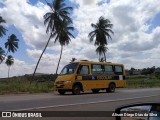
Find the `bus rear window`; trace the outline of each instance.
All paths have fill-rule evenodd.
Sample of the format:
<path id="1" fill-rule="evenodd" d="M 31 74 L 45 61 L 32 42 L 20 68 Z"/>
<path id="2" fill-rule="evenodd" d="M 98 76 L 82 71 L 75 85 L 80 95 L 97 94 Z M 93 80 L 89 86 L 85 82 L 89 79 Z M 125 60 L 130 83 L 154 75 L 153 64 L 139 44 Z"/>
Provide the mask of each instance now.
<path id="1" fill-rule="evenodd" d="M 123 74 L 123 71 L 122 66 L 115 66 L 115 73 L 118 74 Z"/>

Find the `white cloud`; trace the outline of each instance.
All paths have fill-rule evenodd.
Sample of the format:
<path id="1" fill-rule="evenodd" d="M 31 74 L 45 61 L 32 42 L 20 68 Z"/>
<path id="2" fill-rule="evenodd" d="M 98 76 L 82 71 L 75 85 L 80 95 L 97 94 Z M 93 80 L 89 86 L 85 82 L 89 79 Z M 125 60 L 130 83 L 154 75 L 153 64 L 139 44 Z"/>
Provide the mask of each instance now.
<path id="1" fill-rule="evenodd" d="M 82 6 L 86 6 L 85 5 L 89 6 L 97 4 L 101 1 L 103 0 L 69 0 L 76 3 Z"/>
<path id="2" fill-rule="evenodd" d="M 35 65 L 32 65 L 28 64 L 23 61 L 17 60 L 19 59 L 14 58 L 14 64 L 11 66 L 10 71 L 10 76 L 18 76 L 26 74 L 32 74 L 34 66 Z M 1 72 L 0 77 L 3 78 L 8 76 L 8 67 L 5 63 L 4 61 L 0 66 L 0 74 Z"/>
<path id="3" fill-rule="evenodd" d="M 2 8 L 0 8 L 0 12 L 3 17 L 6 21 L 8 25 L 14 25 L 20 32 L 21 33 L 26 44 L 31 47 L 40 49 L 43 48 L 46 42 L 48 37 L 45 31 L 45 27 L 43 23 L 43 16 L 49 9 L 47 6 L 40 2 L 39 2 L 34 6 L 28 3 L 28 0 L 15 0 L 17 1 L 9 0 L 3 0 L 3 4 L 6 6 Z"/>

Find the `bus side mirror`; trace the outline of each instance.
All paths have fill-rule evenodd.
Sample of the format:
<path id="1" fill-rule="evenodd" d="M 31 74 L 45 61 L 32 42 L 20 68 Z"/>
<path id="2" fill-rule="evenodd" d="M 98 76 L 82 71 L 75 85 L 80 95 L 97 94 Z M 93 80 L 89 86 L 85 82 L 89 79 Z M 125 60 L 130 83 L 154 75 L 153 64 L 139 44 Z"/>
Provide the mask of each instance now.
<path id="1" fill-rule="evenodd" d="M 160 120 L 160 103 L 146 103 L 142 104 L 134 104 L 130 105 L 122 106 L 116 109 L 114 115 L 116 118 L 116 120 Z"/>

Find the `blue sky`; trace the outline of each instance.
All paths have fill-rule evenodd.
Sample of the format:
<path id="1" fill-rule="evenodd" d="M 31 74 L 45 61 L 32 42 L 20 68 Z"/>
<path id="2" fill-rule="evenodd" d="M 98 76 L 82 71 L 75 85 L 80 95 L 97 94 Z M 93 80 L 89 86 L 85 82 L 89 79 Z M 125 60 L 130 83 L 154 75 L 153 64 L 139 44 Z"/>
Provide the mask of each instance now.
<path id="1" fill-rule="evenodd" d="M 6 50 L 4 45 L 8 38 L 8 36 L 12 35 L 10 34 L 15 34 L 19 40 L 18 45 L 19 43 L 19 47 L 17 51 L 18 52 L 12 53 L 8 53 L 18 59 L 22 60 L 29 63 L 33 63 L 33 61 L 27 56 L 26 51 L 25 51 L 27 47 L 25 43 L 24 42 L 22 35 L 14 26 L 15 25 L 11 25 L 5 28 L 7 29 L 6 36 L 4 36 L 0 42 L 0 45 L 2 45 L 2 48 L 6 51 L 8 50 Z"/>
<path id="2" fill-rule="evenodd" d="M 160 13 L 156 14 L 152 19 L 150 19 L 145 23 L 150 24 L 152 25 L 150 26 L 148 31 L 149 33 L 155 28 L 158 26 L 160 26 Z"/>
<path id="3" fill-rule="evenodd" d="M 73 7 L 74 9 L 71 15 L 75 29 L 73 33 L 76 38 L 72 40 L 69 45 L 64 47 L 63 54 L 59 70 L 73 58 L 71 57 L 76 57 L 78 60 L 83 59 L 87 59 L 95 61 L 98 61 L 98 56 L 95 51 L 96 47 L 95 48 L 94 43 L 90 43 L 88 37 L 88 33 L 93 30 L 90 25 L 92 23 L 96 23 L 99 17 L 103 16 L 108 19 L 110 19 L 114 26 L 113 28 L 114 34 L 112 37 L 112 41 L 109 41 L 107 56 L 107 61 L 108 61 L 126 64 L 125 65 L 128 70 L 132 67 L 139 68 L 150 67 L 154 66 L 159 67 L 160 51 L 160 11 L 160 4 L 159 0 L 155 0 L 151 1 L 150 0 L 144 1 L 135 0 L 134 2 L 131 0 L 118 0 L 120 1 L 112 0 L 65 0 L 66 4 Z M 15 63 L 12 68 L 11 76 L 15 76 L 20 75 L 29 74 L 33 73 L 34 68 L 40 54 L 49 36 L 45 32 L 46 28 L 43 24 L 43 16 L 46 12 L 50 11 L 49 7 L 46 5 L 45 0 L 18 0 L 14 2 L 11 0 L 3 0 L 0 3 L 0 15 L 8 22 L 3 26 L 8 30 L 6 36 L 0 39 L 0 45 L 5 51 L 4 44 L 7 39 L 11 34 L 15 34 L 19 40 L 19 47 L 18 51 L 10 55 L 13 55 L 15 59 Z M 56 68 L 59 55 L 60 51 L 60 47 L 58 43 L 54 44 L 54 39 L 52 39 L 46 51 L 38 68 L 37 72 L 44 73 L 54 73 Z M 8 76 L 6 71 L 7 67 L 4 63 L 0 65 L 0 77 L 4 77 Z M 46 1 L 50 2 L 53 0 L 48 0 Z M 11 8 L 12 5 L 16 6 Z"/>

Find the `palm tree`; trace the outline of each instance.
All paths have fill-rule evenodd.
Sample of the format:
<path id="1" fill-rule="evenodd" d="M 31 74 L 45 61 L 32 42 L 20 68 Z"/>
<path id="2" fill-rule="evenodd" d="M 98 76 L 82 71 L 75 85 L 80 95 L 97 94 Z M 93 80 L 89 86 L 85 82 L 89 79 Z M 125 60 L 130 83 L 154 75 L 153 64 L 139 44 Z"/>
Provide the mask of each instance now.
<path id="1" fill-rule="evenodd" d="M 52 12 L 47 12 L 44 16 L 44 24 L 48 26 L 47 27 L 46 32 L 51 34 L 50 35 L 50 36 L 44 48 L 44 49 L 41 54 L 38 61 L 32 77 L 33 78 L 34 76 L 40 61 L 42 56 L 44 53 L 50 41 L 50 39 L 56 36 L 59 38 L 58 33 L 59 35 L 58 31 L 60 31 L 61 27 L 62 25 L 63 27 L 63 23 L 61 23 L 65 20 L 64 19 L 70 23 L 72 23 L 72 21 L 70 17 L 69 16 L 69 10 L 71 10 L 74 8 L 70 7 L 66 7 L 66 3 L 65 5 L 64 0 L 53 0 L 53 2 L 52 3 L 48 3 L 46 0 L 48 6 L 50 7 L 51 11 Z M 61 54 L 63 48 L 61 46 Z M 55 42 L 58 40 L 56 37 Z M 57 75 L 57 72 L 56 73 Z"/>
<path id="2" fill-rule="evenodd" d="M 76 58 L 73 58 L 69 61 L 73 62 L 77 60 Z"/>
<path id="3" fill-rule="evenodd" d="M 100 62 L 105 61 L 106 63 L 106 55 L 105 54 L 108 48 L 106 46 L 102 45 L 101 45 L 97 47 L 96 52 L 98 55 L 99 53 L 99 61 L 102 61 Z M 103 53 L 103 57 L 101 59 L 101 57 Z"/>
<path id="4" fill-rule="evenodd" d="M 5 44 L 5 48 L 7 49 L 7 53 L 6 53 L 4 58 L 0 63 L 1 64 L 5 58 L 7 56 L 8 52 L 13 52 L 13 54 L 16 50 L 17 52 L 18 46 L 18 41 L 19 41 L 16 36 L 17 35 L 12 34 L 12 35 L 8 37 L 7 42 Z"/>
<path id="5" fill-rule="evenodd" d="M 51 3 L 47 3 L 48 7 L 49 6 L 51 10 L 51 12 L 46 13 L 44 16 L 45 21 L 44 22 L 45 26 L 47 23 L 47 28 L 46 32 L 48 33 L 52 33 L 52 34 L 60 28 L 59 25 L 63 20 L 64 19 L 72 23 L 72 21 L 70 17 L 69 16 L 70 12 L 69 14 L 69 10 L 73 10 L 73 8 L 71 7 L 66 7 L 66 3 L 65 5 L 64 0 L 53 0 L 52 5 Z"/>
<path id="6" fill-rule="evenodd" d="M 58 32 L 57 30 L 57 35 L 55 37 L 55 42 L 59 41 L 58 42 L 60 43 L 61 47 L 61 51 L 60 56 L 57 67 L 56 71 L 56 75 L 57 74 L 59 66 L 60 61 L 61 59 L 63 48 L 63 46 L 68 45 L 71 40 L 70 36 L 71 37 L 74 38 L 74 37 L 71 33 L 70 31 L 72 30 L 73 32 L 74 28 L 68 25 L 70 25 L 70 22 L 65 20 L 64 19 L 60 25 L 60 28 Z"/>
<path id="7" fill-rule="evenodd" d="M 18 41 L 19 41 L 15 35 L 13 33 L 10 37 L 9 35 L 7 42 L 5 44 L 5 48 L 8 49 L 6 55 L 4 56 L 7 56 L 8 52 L 13 52 L 13 54 L 16 50 L 17 52 L 18 46 Z"/>
<path id="8" fill-rule="evenodd" d="M 6 22 L 0 15 L 0 37 L 1 37 L 6 34 L 6 30 L 7 31 L 1 24 L 2 23 L 6 23 Z"/>
<path id="9" fill-rule="evenodd" d="M 95 45 L 106 45 L 108 44 L 108 40 L 111 39 L 112 39 L 110 33 L 114 34 L 112 33 L 115 33 L 110 29 L 113 27 L 113 23 L 112 25 L 109 20 L 104 18 L 104 17 L 101 16 L 96 24 L 91 23 L 93 24 L 90 25 L 95 29 L 93 31 L 89 33 L 90 42 L 92 42 L 94 39 L 95 37 Z"/>
<path id="10" fill-rule="evenodd" d="M 8 77 L 9 79 L 10 68 L 14 63 L 14 58 L 10 55 L 9 55 L 6 60 L 6 62 L 5 62 L 8 67 Z"/>
<path id="11" fill-rule="evenodd" d="M 0 46 L 0 65 L 1 63 L 4 59 L 5 53 L 5 52 Z"/>
<path id="12" fill-rule="evenodd" d="M 104 59 L 103 59 L 106 63 L 106 57 L 105 52 L 106 52 L 108 48 L 105 46 L 108 45 L 108 40 L 111 39 L 112 39 L 110 33 L 113 34 L 115 33 L 110 29 L 114 26 L 113 25 L 109 20 L 104 18 L 104 17 L 101 16 L 96 24 L 93 24 L 92 22 L 91 26 L 95 29 L 91 32 L 90 32 L 88 36 L 89 36 L 90 42 L 92 42 L 95 38 L 95 43 L 93 44 L 97 46 L 98 44 L 98 49 L 97 47 L 96 51 L 99 55 L 99 61 L 101 61 L 100 57 L 103 52 L 104 56 Z"/>

